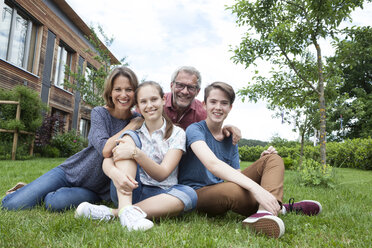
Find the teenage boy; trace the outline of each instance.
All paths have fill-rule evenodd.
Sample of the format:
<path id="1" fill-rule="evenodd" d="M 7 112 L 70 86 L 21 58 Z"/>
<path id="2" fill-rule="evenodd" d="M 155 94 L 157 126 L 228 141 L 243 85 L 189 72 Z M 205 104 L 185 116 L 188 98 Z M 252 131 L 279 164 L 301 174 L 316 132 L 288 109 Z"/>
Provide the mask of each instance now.
<path id="1" fill-rule="evenodd" d="M 243 221 L 243 225 L 251 228 L 255 231 L 263 233 L 269 236 L 278 238 L 284 234 L 285 229 L 283 221 L 279 218 L 277 214 L 297 210 L 309 215 L 314 215 L 321 212 L 321 205 L 315 201 L 302 201 L 298 203 L 282 204 L 284 172 L 284 165 L 282 159 L 275 153 L 264 155 L 241 173 L 240 169 L 238 147 L 231 142 L 232 137 L 225 137 L 222 131 L 223 123 L 231 110 L 235 97 L 234 89 L 228 84 L 221 82 L 215 82 L 205 88 L 204 100 L 203 104 L 207 114 L 206 120 L 192 124 L 186 129 L 187 143 L 187 151 L 180 162 L 179 171 L 179 183 L 191 186 L 196 190 L 198 196 L 197 211 L 204 212 L 210 215 L 221 215 L 230 210 L 248 217 Z"/>

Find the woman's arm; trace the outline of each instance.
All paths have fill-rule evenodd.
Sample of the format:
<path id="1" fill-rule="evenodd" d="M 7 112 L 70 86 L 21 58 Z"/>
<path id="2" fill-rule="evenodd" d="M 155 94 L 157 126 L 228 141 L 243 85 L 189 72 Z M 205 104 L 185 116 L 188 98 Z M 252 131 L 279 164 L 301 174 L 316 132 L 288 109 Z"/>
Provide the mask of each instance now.
<path id="1" fill-rule="evenodd" d="M 112 151 L 115 147 L 117 145 L 117 141 L 120 137 L 123 132 L 127 130 L 135 130 L 141 127 L 141 126 L 143 122 L 144 121 L 142 117 L 137 117 L 133 119 L 132 119 L 128 125 L 123 128 L 123 129 L 107 140 L 102 152 L 104 158 L 108 158 L 112 156 Z"/>
<path id="2" fill-rule="evenodd" d="M 208 146 L 204 141 L 199 140 L 191 144 L 191 148 L 195 154 L 206 168 L 214 175 L 224 180 L 228 181 L 233 182 L 246 189 L 252 193 L 258 202 L 260 204 L 268 211 L 276 215 L 279 211 L 280 207 L 275 197 L 255 182 L 241 173 L 224 162 L 218 159 Z"/>

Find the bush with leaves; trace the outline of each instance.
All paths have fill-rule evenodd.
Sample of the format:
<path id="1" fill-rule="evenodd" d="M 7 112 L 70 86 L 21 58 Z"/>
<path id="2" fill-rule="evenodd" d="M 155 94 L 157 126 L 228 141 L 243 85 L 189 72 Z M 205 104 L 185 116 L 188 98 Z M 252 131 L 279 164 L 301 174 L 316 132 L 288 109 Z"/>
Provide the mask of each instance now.
<path id="1" fill-rule="evenodd" d="M 260 158 L 261 153 L 264 151 L 264 147 L 260 146 L 243 146 L 238 148 L 240 160 L 245 161 L 255 161 Z"/>
<path id="2" fill-rule="evenodd" d="M 25 130 L 23 131 L 35 132 L 37 128 L 41 125 L 42 121 L 42 111 L 47 111 L 47 106 L 42 102 L 40 97 L 38 93 L 29 88 L 25 86 L 17 86 L 10 91 L 8 90 L 0 89 L 0 100 L 20 101 L 21 112 L 19 121 L 15 121 L 16 115 L 17 106 L 8 104 L 0 104 L 0 128 L 11 130 L 12 129 Z"/>
<path id="3" fill-rule="evenodd" d="M 16 154 L 16 159 L 19 160 L 28 159 L 32 157 L 29 154 L 30 149 L 33 136 L 29 135 L 19 135 L 18 140 Z M 0 160 L 7 160 L 11 159 L 12 152 L 13 138 L 14 134 L 12 133 L 0 133 Z"/>
<path id="4" fill-rule="evenodd" d="M 367 170 L 372 170 L 372 138 L 367 139 L 348 139 L 341 142 L 328 142 L 327 145 L 328 162 L 331 166 L 338 167 L 355 168 Z M 287 169 L 296 168 L 296 165 L 291 162 L 291 160 L 299 160 L 300 156 L 300 143 L 295 146 L 291 143 L 290 146 L 274 146 L 284 161 Z M 259 158 L 262 151 L 268 148 L 268 147 L 257 146 L 253 147 L 244 146 L 239 148 L 240 159 L 243 161 L 255 161 Z M 320 161 L 320 155 L 319 146 L 306 145 L 304 148 L 304 158 L 312 159 L 316 161 Z"/>
<path id="5" fill-rule="evenodd" d="M 46 111 L 47 109 L 46 105 L 41 100 L 38 93 L 27 87 L 18 85 L 11 90 L 0 89 L 0 100 L 15 101 L 20 101 L 20 120 L 16 120 L 17 105 L 13 104 L 0 104 L 0 129 L 15 130 L 33 132 L 42 124 L 42 111 Z M 16 153 L 16 159 L 25 159 L 29 157 L 30 146 L 34 137 L 33 135 L 24 135 L 22 134 L 18 136 L 18 141 Z M 0 136 L 1 141 L 0 146 L 0 159 L 9 159 L 11 158 L 13 139 L 13 134 L 7 133 L 1 133 Z"/>
<path id="6" fill-rule="evenodd" d="M 56 135 L 52 138 L 51 145 L 52 146 L 56 148 L 60 151 L 60 156 L 63 157 L 68 157 L 80 151 L 87 146 L 87 140 L 85 139 L 81 136 L 77 134 L 75 130 L 72 130 L 66 133 Z"/>
<path id="7" fill-rule="evenodd" d="M 41 147 L 50 144 L 51 140 L 53 136 L 59 133 L 63 133 L 63 132 L 65 128 L 65 122 L 62 116 L 58 115 L 44 115 L 44 118 L 41 127 L 37 130 L 36 134 L 35 143 L 36 146 Z"/>
<path id="8" fill-rule="evenodd" d="M 343 141 L 345 142 L 340 143 L 336 142 L 332 142 L 328 143 L 327 148 L 329 162 L 334 166 L 339 167 L 356 168 L 368 170 L 372 170 L 372 138 L 365 139 L 361 139 L 347 139 Z"/>
<path id="9" fill-rule="evenodd" d="M 335 173 L 333 169 L 330 165 L 322 165 L 318 162 L 312 159 L 308 158 L 304 159 L 301 166 L 299 166 L 298 170 L 299 180 L 301 185 L 308 186 L 317 186 L 334 187 L 335 179 Z"/>
<path id="10" fill-rule="evenodd" d="M 39 154 L 43 157 L 55 158 L 60 157 L 60 153 L 59 149 L 50 145 L 45 145 L 44 147 L 43 145 L 39 151 Z"/>

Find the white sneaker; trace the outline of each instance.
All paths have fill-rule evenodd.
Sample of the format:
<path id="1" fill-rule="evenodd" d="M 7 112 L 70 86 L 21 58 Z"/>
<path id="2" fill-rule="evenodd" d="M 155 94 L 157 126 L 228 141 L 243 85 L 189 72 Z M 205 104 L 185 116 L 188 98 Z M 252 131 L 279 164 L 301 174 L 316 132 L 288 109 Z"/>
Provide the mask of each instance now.
<path id="1" fill-rule="evenodd" d="M 130 231 L 135 230 L 135 231 L 140 230 L 144 231 L 149 229 L 153 227 L 153 222 L 147 219 L 146 218 L 147 214 L 140 209 L 139 207 L 135 206 L 128 206 L 124 208 L 124 210 L 120 213 L 119 217 L 121 225 L 125 227 Z"/>
<path id="2" fill-rule="evenodd" d="M 108 221 L 115 217 L 112 213 L 110 208 L 106 206 L 102 205 L 97 205 L 91 204 L 87 202 L 82 202 L 84 203 L 79 204 L 75 212 L 75 218 L 79 218 L 82 217 L 91 219 L 95 220 L 99 220 Z"/>

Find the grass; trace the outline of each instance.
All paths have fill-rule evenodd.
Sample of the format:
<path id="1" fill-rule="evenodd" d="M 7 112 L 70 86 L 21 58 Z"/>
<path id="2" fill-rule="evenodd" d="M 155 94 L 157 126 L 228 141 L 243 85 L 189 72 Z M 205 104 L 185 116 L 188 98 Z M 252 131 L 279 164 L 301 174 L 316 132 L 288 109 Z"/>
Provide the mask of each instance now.
<path id="1" fill-rule="evenodd" d="M 261 235 L 257 235 L 241 227 L 243 217 L 233 213 L 228 213 L 225 217 L 210 218 L 194 213 L 190 213 L 181 217 L 158 220 L 154 228 L 145 232 L 128 232 L 122 228 L 117 220 L 108 223 L 74 218 L 74 211 L 68 211 L 64 213 L 49 213 L 41 207 L 30 210 L 17 212 L 0 210 L 0 247 L 168 247 L 371 247 L 372 228 L 372 171 L 364 171 L 352 169 L 337 169 L 337 183 L 335 189 L 304 187 L 298 185 L 295 171 L 286 171 L 284 201 L 293 196 L 296 200 L 305 199 L 315 199 L 321 202 L 323 206 L 323 212 L 318 216 L 311 217 L 292 214 L 282 216 L 286 229 L 285 235 L 279 239 L 271 239 Z M 62 162 L 64 159 L 36 159 L 24 161 L 0 161 L 0 197 L 5 196 L 5 191 L 19 181 L 29 182 Z M 243 162 L 242 167 L 249 166 L 248 162 Z"/>

